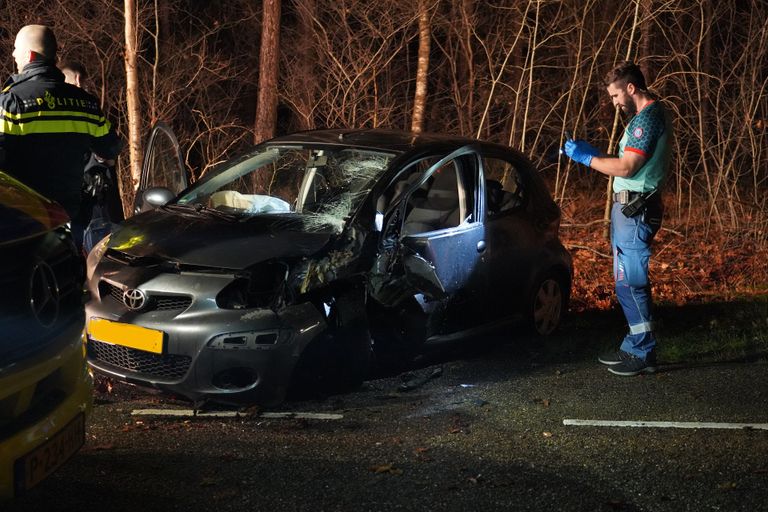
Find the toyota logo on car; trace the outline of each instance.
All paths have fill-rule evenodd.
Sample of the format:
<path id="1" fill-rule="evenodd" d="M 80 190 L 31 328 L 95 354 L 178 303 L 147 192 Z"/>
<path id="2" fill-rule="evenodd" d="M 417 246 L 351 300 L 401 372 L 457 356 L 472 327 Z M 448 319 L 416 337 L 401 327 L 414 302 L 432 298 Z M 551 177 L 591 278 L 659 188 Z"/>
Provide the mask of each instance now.
<path id="1" fill-rule="evenodd" d="M 145 293 L 139 289 L 132 288 L 124 291 L 123 296 L 123 301 L 127 308 L 134 311 L 138 311 L 144 308 L 147 302 L 147 297 Z"/>

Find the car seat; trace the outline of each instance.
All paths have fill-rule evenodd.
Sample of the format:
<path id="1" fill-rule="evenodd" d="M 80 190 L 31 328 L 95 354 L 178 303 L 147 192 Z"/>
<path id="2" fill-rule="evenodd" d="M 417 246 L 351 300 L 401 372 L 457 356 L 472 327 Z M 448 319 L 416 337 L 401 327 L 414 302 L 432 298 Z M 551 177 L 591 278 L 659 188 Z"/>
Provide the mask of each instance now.
<path id="1" fill-rule="evenodd" d="M 404 225 L 404 234 L 412 234 L 426 232 L 451 227 L 458 226 L 461 221 L 459 186 L 456 169 L 453 165 L 443 168 L 434 173 L 428 182 L 428 186 L 425 197 L 419 197 L 414 193 L 408 202 L 414 207 L 407 214 Z"/>

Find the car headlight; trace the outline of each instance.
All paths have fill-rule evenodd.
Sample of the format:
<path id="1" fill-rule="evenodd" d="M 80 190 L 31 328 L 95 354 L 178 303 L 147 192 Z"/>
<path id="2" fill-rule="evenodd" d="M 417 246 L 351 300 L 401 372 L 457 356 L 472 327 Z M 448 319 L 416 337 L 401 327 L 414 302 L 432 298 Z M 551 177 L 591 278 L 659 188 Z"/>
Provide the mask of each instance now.
<path id="1" fill-rule="evenodd" d="M 86 262 L 87 276 L 87 280 L 90 281 L 92 277 L 96 267 L 102 258 L 107 249 L 107 245 L 111 237 L 111 234 L 106 236 L 96 244 L 88 255 Z"/>
<path id="2" fill-rule="evenodd" d="M 246 276 L 236 278 L 216 295 L 216 306 L 222 309 L 241 309 L 270 307 L 282 292 L 282 285 L 284 285 L 288 275 L 288 268 L 285 264 L 274 261 L 269 261 L 258 264 L 249 271 Z"/>

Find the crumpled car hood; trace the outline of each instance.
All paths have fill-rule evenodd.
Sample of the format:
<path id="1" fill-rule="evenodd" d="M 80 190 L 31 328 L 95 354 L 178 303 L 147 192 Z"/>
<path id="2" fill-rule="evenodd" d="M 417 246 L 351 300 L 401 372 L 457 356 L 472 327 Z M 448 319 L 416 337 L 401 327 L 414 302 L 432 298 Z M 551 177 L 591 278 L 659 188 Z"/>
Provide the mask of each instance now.
<path id="1" fill-rule="evenodd" d="M 126 220 L 109 240 L 108 248 L 124 253 L 135 258 L 145 257 L 172 261 L 188 265 L 240 269 L 273 258 L 292 258 L 312 255 L 324 247 L 332 237 L 330 233 L 303 231 L 301 219 L 275 215 L 265 215 L 253 217 L 243 222 L 235 222 L 219 219 L 155 211 L 151 211 Z"/>

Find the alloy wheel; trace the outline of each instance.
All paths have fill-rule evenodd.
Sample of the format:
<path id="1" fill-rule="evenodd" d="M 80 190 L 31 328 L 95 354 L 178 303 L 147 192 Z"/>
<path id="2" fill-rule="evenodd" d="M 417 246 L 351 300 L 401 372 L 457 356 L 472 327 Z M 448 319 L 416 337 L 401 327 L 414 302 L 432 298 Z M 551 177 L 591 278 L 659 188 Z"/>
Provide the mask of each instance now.
<path id="1" fill-rule="evenodd" d="M 533 314 L 534 326 L 537 333 L 541 335 L 548 335 L 555 331 L 559 325 L 562 317 L 563 295 L 561 284 L 555 278 L 546 278 L 539 286 L 533 301 Z"/>

